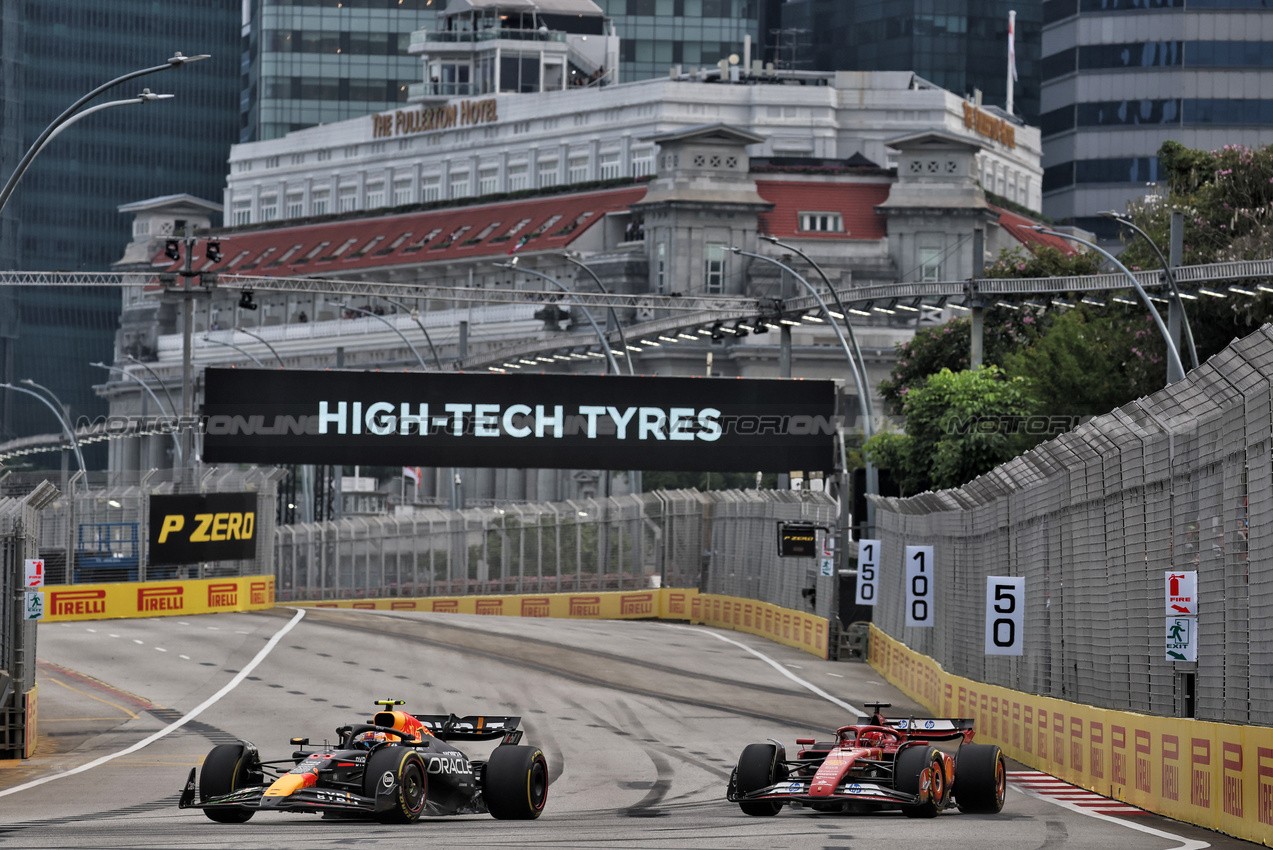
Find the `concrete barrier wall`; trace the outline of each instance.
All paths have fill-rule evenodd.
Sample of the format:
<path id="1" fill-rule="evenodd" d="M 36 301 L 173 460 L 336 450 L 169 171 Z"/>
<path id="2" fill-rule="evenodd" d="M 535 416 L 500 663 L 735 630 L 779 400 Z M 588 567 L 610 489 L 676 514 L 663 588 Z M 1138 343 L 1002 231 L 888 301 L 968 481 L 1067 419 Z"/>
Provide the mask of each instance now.
<path id="1" fill-rule="evenodd" d="M 939 716 L 974 718 L 978 743 L 995 743 L 1011 758 L 1092 791 L 1173 818 L 1273 847 L 1273 729 L 1148 715 L 1093 707 L 990 685 L 948 673 L 935 660 L 914 651 L 872 625 L 868 660 L 886 679 Z"/>
<path id="2" fill-rule="evenodd" d="M 45 587 L 45 621 L 90 620 L 200 614 L 268 609 L 275 606 L 275 580 L 272 575 L 231 577 L 214 579 L 95 584 L 58 585 Z"/>

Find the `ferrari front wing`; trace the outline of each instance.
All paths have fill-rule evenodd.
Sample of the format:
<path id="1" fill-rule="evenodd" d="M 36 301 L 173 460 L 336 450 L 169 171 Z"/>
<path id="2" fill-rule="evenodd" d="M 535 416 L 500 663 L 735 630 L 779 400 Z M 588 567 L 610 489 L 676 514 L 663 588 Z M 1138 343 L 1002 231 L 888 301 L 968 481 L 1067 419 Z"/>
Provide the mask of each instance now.
<path id="1" fill-rule="evenodd" d="M 833 801 L 845 801 L 897 806 L 920 804 L 926 800 L 920 795 L 899 791 L 894 788 L 876 783 L 860 781 L 847 776 L 830 794 L 824 793 L 814 796 L 810 793 L 811 778 L 792 778 L 749 793 L 741 794 L 731 788 L 727 796 L 729 802 L 770 801 L 784 803 L 795 802 L 812 804 Z"/>

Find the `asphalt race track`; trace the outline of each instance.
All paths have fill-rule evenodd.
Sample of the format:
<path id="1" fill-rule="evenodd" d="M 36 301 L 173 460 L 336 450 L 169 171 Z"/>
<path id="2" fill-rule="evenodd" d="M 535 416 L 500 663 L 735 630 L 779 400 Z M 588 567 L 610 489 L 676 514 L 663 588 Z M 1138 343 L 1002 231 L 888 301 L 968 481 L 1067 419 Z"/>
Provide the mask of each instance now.
<path id="1" fill-rule="evenodd" d="M 944 847 L 1162 849 L 1256 846 L 1118 805 L 1091 805 L 1024 775 L 1014 778 L 1002 815 L 964 815 L 952 810 L 932 820 L 909 820 L 898 814 L 846 816 L 787 809 L 774 818 L 751 818 L 723 799 L 729 772 L 744 745 L 772 737 L 786 742 L 853 721 L 849 708 L 872 700 L 892 701 L 891 715 L 920 711 L 863 664 L 829 662 L 741 633 L 655 622 L 564 621 L 435 614 L 310 610 L 297 622 L 295 609 L 267 612 L 41 625 L 39 630 L 40 746 L 31 761 L 0 762 L 0 847 L 185 848 L 345 848 L 373 842 L 376 847 L 733 848 L 923 848 Z M 175 804 L 185 777 L 214 744 L 243 738 L 257 743 L 266 759 L 286 756 L 292 735 L 322 741 L 340 724 L 369 718 L 376 698 L 400 698 L 419 713 L 521 714 L 526 738 L 546 751 L 552 775 L 547 810 L 537 822 L 507 822 L 479 816 L 425 820 L 407 827 L 325 820 L 309 815 L 261 814 L 242 826 L 217 824 Z M 492 744 L 470 745 L 468 752 L 482 757 Z"/>

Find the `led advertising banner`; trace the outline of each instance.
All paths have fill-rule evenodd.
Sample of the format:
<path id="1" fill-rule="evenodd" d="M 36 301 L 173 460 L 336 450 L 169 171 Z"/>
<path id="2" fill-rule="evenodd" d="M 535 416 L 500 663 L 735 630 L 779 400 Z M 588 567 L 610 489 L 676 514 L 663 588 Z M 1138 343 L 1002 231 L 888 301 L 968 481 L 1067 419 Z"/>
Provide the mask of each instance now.
<path id="1" fill-rule="evenodd" d="M 203 495 L 155 495 L 150 497 L 149 516 L 149 564 L 154 565 L 172 565 L 224 560 L 252 559 L 256 554 L 257 495 L 253 493 L 212 493 Z"/>
<path id="2" fill-rule="evenodd" d="M 203 460 L 214 463 L 407 465 L 503 468 L 584 468 L 689 471 L 833 471 L 835 385 L 829 381 L 608 376 L 208 369 L 205 374 Z"/>

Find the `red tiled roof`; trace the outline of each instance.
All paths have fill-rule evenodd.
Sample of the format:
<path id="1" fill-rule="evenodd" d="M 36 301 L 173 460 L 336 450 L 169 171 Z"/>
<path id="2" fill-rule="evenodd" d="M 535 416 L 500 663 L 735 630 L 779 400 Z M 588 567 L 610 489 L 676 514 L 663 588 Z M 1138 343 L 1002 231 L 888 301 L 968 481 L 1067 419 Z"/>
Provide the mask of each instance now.
<path id="1" fill-rule="evenodd" d="M 888 199 L 890 183 L 805 182 L 772 180 L 757 180 L 758 191 L 762 198 L 775 205 L 773 210 L 760 216 L 759 226 L 762 232 L 779 237 L 872 240 L 883 239 L 886 234 L 885 217 L 876 213 L 875 207 Z M 816 233 L 798 230 L 800 212 L 840 212 L 846 233 Z"/>
<path id="2" fill-rule="evenodd" d="M 1043 223 L 992 205 L 990 209 L 999 214 L 999 224 L 1012 236 L 1032 251 L 1037 247 L 1044 246 L 1055 248 L 1068 255 L 1077 253 L 1077 246 L 1068 240 L 1059 237 L 1041 234 L 1031 229 L 1033 226 Z"/>
<path id="3" fill-rule="evenodd" d="M 646 186 L 450 208 L 408 214 L 383 216 L 227 234 L 221 238 L 223 261 L 213 267 L 200 257 L 195 269 L 267 276 L 312 275 L 434 261 L 505 255 L 525 236 L 531 236 L 521 251 L 562 250 L 610 212 L 625 210 L 646 195 Z M 162 252 L 153 259 L 155 263 L 165 262 Z M 171 263 L 168 270 L 177 270 L 181 263 Z"/>

